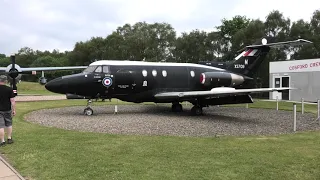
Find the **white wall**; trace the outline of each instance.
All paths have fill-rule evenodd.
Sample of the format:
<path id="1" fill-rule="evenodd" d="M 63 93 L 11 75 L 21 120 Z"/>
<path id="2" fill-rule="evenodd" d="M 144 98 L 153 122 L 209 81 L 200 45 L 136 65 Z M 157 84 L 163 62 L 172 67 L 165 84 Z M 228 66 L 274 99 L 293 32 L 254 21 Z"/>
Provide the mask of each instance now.
<path id="1" fill-rule="evenodd" d="M 270 67 L 269 72 L 270 74 L 275 73 L 283 73 L 302 72 L 315 72 L 320 71 L 320 59 L 308 59 L 306 60 L 290 60 L 286 61 L 270 62 Z"/>

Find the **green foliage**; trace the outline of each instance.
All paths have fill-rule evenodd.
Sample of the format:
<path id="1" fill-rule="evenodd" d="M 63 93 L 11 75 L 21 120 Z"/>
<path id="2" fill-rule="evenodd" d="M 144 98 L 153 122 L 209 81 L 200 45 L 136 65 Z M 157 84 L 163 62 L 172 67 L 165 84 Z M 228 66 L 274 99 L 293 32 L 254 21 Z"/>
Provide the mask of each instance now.
<path id="1" fill-rule="evenodd" d="M 213 44 L 212 44 L 207 32 L 198 30 L 194 30 L 188 34 L 187 32 L 182 33 L 182 36 L 177 38 L 176 43 L 176 48 L 174 52 L 176 56 L 176 61 L 179 62 L 187 62 L 196 63 L 200 61 L 209 60 L 210 60 L 214 57 L 212 49 L 213 49 Z"/>
<path id="2" fill-rule="evenodd" d="M 10 63 L 10 58 L 8 57 L 3 57 L 5 58 L 0 58 L 0 67 L 5 67 L 9 65 Z"/>
<path id="3" fill-rule="evenodd" d="M 232 38 L 239 30 L 244 29 L 247 27 L 250 21 L 251 20 L 245 17 L 246 16 L 241 16 L 237 15 L 230 20 L 224 19 L 226 18 L 222 19 L 222 25 L 218 26 L 217 28 L 220 32 L 221 36 L 229 40 L 233 39 Z"/>
<path id="4" fill-rule="evenodd" d="M 31 65 L 31 67 L 44 67 L 46 66 L 51 67 L 58 66 L 62 66 L 62 65 L 59 61 L 58 63 L 58 59 L 56 59 L 50 56 L 42 56 L 44 57 L 40 57 L 35 60 Z"/>
<path id="5" fill-rule="evenodd" d="M 1 54 L 0 52 L 0 59 L 6 58 L 6 55 L 5 54 Z"/>

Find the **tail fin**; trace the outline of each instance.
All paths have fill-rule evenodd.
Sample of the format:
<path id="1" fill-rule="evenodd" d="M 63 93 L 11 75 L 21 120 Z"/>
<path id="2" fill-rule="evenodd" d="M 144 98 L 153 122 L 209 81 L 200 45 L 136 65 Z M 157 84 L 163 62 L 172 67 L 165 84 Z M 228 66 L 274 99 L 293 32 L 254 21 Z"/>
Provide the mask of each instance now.
<path id="1" fill-rule="evenodd" d="M 302 39 L 291 41 L 273 43 L 269 43 L 268 44 L 267 39 L 263 38 L 261 44 L 259 44 L 247 46 L 243 49 L 242 53 L 237 56 L 234 61 L 230 62 L 226 69 L 229 71 L 247 76 L 251 76 L 258 67 L 262 62 L 272 47 L 276 48 L 290 46 L 294 46 L 301 45 L 313 42 Z"/>

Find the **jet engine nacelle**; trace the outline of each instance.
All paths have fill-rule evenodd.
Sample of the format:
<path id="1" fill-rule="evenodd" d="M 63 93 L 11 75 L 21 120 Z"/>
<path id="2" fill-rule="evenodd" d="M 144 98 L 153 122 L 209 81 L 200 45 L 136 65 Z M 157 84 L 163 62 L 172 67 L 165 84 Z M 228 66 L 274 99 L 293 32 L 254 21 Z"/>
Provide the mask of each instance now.
<path id="1" fill-rule="evenodd" d="M 220 87 L 224 86 L 225 87 L 233 87 L 241 84 L 245 81 L 244 80 L 243 76 L 242 76 L 227 72 L 204 72 L 206 73 L 201 73 L 200 77 L 200 81 L 204 86 L 209 88 Z"/>
<path id="2" fill-rule="evenodd" d="M 41 77 L 39 78 L 39 82 L 41 85 L 45 85 L 47 83 L 47 79 L 45 77 Z"/>

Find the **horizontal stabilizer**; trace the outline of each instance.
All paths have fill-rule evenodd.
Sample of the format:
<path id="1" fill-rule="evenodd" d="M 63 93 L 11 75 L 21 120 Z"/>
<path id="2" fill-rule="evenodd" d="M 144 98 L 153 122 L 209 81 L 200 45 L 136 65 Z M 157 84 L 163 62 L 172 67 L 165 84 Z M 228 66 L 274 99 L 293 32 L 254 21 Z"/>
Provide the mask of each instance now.
<path id="1" fill-rule="evenodd" d="M 272 43 L 268 43 L 266 39 L 264 39 L 266 38 L 262 39 L 262 44 L 256 45 L 250 45 L 245 47 L 247 48 L 251 48 L 266 47 L 266 46 L 275 48 L 291 46 L 300 46 L 300 45 L 312 43 L 313 42 L 303 39 L 299 39 L 291 41 L 280 42 Z"/>

